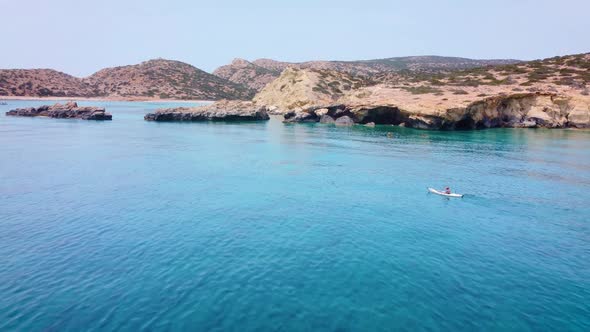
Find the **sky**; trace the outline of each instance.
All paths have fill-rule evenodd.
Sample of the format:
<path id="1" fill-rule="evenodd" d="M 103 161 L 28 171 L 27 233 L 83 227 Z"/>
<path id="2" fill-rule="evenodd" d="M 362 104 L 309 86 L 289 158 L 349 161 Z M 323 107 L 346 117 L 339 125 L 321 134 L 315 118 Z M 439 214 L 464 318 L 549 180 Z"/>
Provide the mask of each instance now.
<path id="1" fill-rule="evenodd" d="M 309 0 L 288 1 L 256 0 L 249 1 L 117 0 L 86 1 L 78 0 L 0 0 L 0 15 L 3 34 L 0 40 L 0 68 L 52 68 L 80 77 L 87 76 L 104 67 L 132 64 L 158 57 L 183 61 L 210 72 L 236 58 L 249 59 L 266 58 L 287 61 L 370 59 L 414 55 L 434 55 L 457 56 L 481 59 L 498 58 L 512 58 L 528 60 L 568 54 L 590 52 L 590 0 L 486 0 L 420 0 L 390 1 L 368 0 L 357 1 Z"/>

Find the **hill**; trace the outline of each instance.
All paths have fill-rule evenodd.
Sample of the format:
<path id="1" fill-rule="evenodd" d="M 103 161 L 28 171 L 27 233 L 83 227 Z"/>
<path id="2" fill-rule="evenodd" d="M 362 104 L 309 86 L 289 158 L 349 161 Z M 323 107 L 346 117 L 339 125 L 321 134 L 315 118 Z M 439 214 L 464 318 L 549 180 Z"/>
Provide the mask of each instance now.
<path id="1" fill-rule="evenodd" d="M 234 59 L 231 64 L 222 66 L 216 69 L 212 74 L 235 83 L 244 85 L 245 86 L 256 91 L 260 91 L 266 85 L 278 77 L 283 69 L 271 69 L 262 67 L 248 61 L 241 59 Z"/>
<path id="2" fill-rule="evenodd" d="M 252 92 L 243 86 L 208 73 L 183 62 L 159 59 L 143 62 L 137 65 L 133 65 L 103 69 L 83 80 L 99 91 L 100 95 L 130 97 L 134 96 L 157 97 L 164 99 L 210 99 L 214 100 L 221 99 L 246 99 L 252 96 Z"/>
<path id="3" fill-rule="evenodd" d="M 268 59 L 257 59 L 253 63 L 264 68 L 277 70 L 292 66 L 300 68 L 305 68 L 326 69 L 346 72 L 353 74 L 369 74 L 381 72 L 392 72 L 404 70 L 433 72 L 434 71 L 442 71 L 466 69 L 491 65 L 517 64 L 520 60 L 506 59 L 501 59 L 481 60 L 455 57 L 433 56 L 411 56 L 407 57 L 396 57 L 380 59 L 348 61 L 313 61 L 298 63 L 281 62 Z"/>
<path id="4" fill-rule="evenodd" d="M 334 103 L 347 92 L 372 84 L 373 83 L 359 76 L 353 76 L 346 73 L 328 70 L 318 69 L 301 69 L 288 67 L 281 73 L 279 77 L 264 87 L 254 98 L 254 102 L 267 106 L 272 111 L 279 111 L 301 108 L 318 104 L 327 104 Z"/>
<path id="5" fill-rule="evenodd" d="M 51 69 L 10 69 L 6 70 L 0 70 L 0 96 L 27 96 L 44 97 L 48 96 L 67 97 L 73 96 L 88 97 L 96 95 L 92 88 L 82 80 L 76 77 Z"/>
<path id="6" fill-rule="evenodd" d="M 518 63 L 518 60 L 478 60 L 454 57 L 428 56 L 415 56 L 411 57 L 396 57 L 383 59 L 352 61 L 313 61 L 298 63 L 276 61 L 269 59 L 259 59 L 251 62 L 241 59 L 234 60 L 231 64 L 220 67 L 213 72 L 213 74 L 236 83 L 244 84 L 253 89 L 259 91 L 273 78 L 277 78 L 284 69 L 289 67 L 301 69 L 316 69 L 337 71 L 353 75 L 370 76 L 385 73 L 410 72 L 415 73 L 423 72 L 430 73 L 446 72 L 492 65 L 502 65 Z"/>
<path id="7" fill-rule="evenodd" d="M 0 70 L 0 95 L 42 97 L 46 96 L 73 97 L 105 97 L 179 99 L 204 99 L 208 100 L 229 99 L 250 99 L 253 95 L 253 91 L 240 84 L 234 83 L 214 75 L 210 74 L 183 62 L 161 59 L 156 59 L 143 62 L 139 64 L 103 69 L 86 78 L 79 78 L 49 69 L 32 69 Z"/>

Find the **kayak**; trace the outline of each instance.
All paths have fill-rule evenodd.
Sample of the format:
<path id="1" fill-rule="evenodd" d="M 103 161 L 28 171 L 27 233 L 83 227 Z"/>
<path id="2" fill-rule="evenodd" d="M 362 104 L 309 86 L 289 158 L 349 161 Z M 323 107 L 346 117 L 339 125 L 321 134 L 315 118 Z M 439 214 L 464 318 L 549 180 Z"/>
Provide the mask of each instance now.
<path id="1" fill-rule="evenodd" d="M 454 193 L 448 194 L 445 193 L 432 188 L 428 188 L 428 190 L 431 194 L 432 193 L 443 196 L 450 197 L 458 198 L 462 198 L 463 196 L 462 194 L 458 194 Z"/>

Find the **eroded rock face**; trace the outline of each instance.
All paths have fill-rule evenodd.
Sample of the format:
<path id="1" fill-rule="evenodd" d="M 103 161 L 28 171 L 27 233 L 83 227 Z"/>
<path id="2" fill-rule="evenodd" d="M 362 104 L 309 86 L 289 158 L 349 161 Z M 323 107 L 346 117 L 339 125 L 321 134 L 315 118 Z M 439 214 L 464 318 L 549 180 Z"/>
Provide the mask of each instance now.
<path id="1" fill-rule="evenodd" d="M 156 110 L 156 112 L 145 115 L 144 119 L 148 121 L 249 121 L 268 120 L 269 118 L 266 107 L 262 106 L 256 106 L 253 102 L 233 101 L 229 101 L 223 100 L 209 105 L 196 107 L 185 107 L 162 109 Z"/>
<path id="2" fill-rule="evenodd" d="M 89 120 L 112 120 L 112 115 L 106 112 L 105 108 L 88 106 L 84 107 L 79 107 L 76 102 L 69 102 L 64 105 L 58 103 L 51 106 L 47 105 L 37 107 L 23 108 L 12 110 L 6 113 L 7 116 L 44 117 L 78 119 Z"/>
<path id="3" fill-rule="evenodd" d="M 450 129 L 476 129 L 498 127 L 532 127 L 555 128 L 578 127 L 587 127 L 590 123 L 570 123 L 569 116 L 574 107 L 571 98 L 547 93 L 538 93 L 534 94 L 517 94 L 505 96 L 496 96 L 477 101 L 462 109 L 449 110 L 442 120 L 444 126 Z"/>
<path id="4" fill-rule="evenodd" d="M 490 97 L 473 102 L 467 106 L 451 108 L 438 112 L 422 112 L 414 110 L 408 111 L 393 105 L 349 105 L 317 106 L 293 113 L 291 117 L 285 116 L 285 122 L 318 122 L 330 123 L 326 117 L 332 118 L 336 124 L 378 124 L 397 125 L 420 129 L 461 130 L 501 127 L 526 128 L 565 128 L 569 127 L 582 128 L 590 128 L 590 106 L 583 101 L 548 93 L 523 93 Z M 319 110 L 322 115 L 318 115 Z"/>

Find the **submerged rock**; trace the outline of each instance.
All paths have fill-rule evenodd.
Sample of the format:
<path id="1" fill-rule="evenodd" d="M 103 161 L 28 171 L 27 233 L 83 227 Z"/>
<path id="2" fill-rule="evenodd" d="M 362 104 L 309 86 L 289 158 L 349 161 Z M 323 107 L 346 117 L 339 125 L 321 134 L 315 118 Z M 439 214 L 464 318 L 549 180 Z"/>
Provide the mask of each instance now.
<path id="1" fill-rule="evenodd" d="M 249 121 L 268 120 L 269 118 L 266 107 L 262 106 L 258 106 L 251 102 L 239 101 L 231 101 L 221 100 L 210 105 L 195 107 L 185 107 L 162 109 L 155 110 L 156 112 L 145 115 L 144 119 L 148 121 Z"/>
<path id="2" fill-rule="evenodd" d="M 7 116 L 40 117 L 64 118 L 90 120 L 112 120 L 112 115 L 106 112 L 105 108 L 88 106 L 83 107 L 79 107 L 76 102 L 69 102 L 65 104 L 66 105 L 57 103 L 51 106 L 47 105 L 36 107 L 23 108 L 12 110 L 6 113 Z"/>

